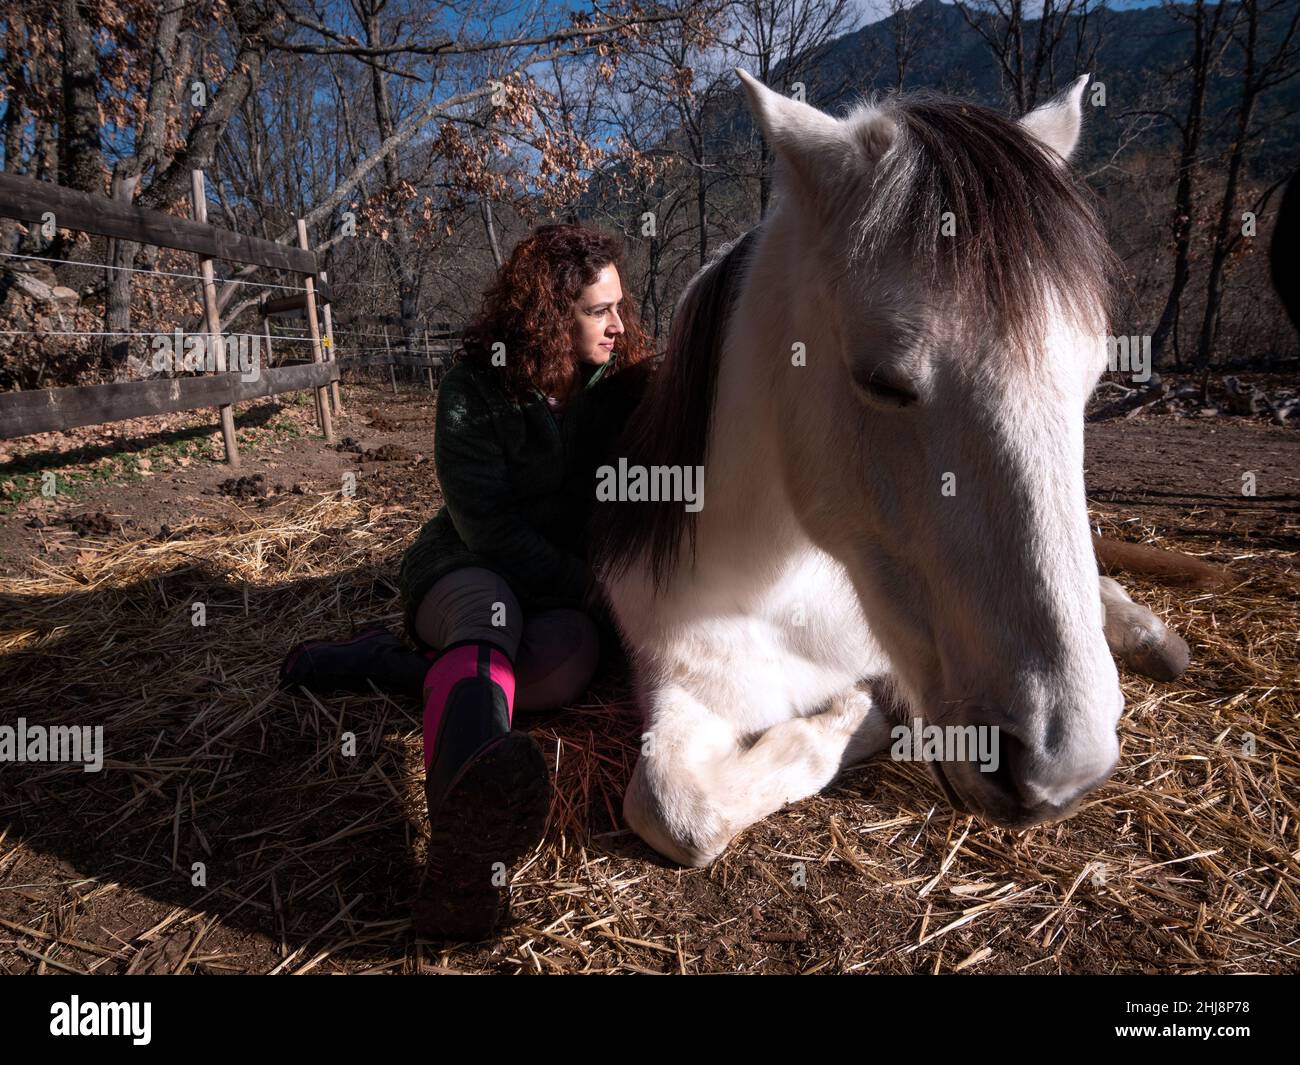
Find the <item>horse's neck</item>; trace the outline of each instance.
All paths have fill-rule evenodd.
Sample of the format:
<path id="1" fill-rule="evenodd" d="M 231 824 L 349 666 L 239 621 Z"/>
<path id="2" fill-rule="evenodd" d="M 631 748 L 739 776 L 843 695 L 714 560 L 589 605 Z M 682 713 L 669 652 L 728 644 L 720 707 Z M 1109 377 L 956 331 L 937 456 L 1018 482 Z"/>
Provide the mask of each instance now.
<path id="1" fill-rule="evenodd" d="M 764 315 L 751 313 L 756 302 L 741 299 L 736 307 L 721 356 L 705 469 L 704 505 L 697 520 L 695 581 L 743 570 L 757 591 L 762 582 L 775 580 L 795 555 L 806 553 L 812 546 L 796 520 L 783 484 L 771 391 L 771 368 L 760 365 L 760 359 L 771 355 L 770 335 L 764 346 Z"/>

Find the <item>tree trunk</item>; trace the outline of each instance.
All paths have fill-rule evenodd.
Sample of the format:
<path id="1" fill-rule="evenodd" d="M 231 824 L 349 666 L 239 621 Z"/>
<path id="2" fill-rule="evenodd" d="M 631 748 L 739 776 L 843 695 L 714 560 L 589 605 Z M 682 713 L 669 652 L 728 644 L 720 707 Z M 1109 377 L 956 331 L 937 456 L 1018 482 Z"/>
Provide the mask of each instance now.
<path id="1" fill-rule="evenodd" d="M 658 285 L 659 265 L 662 253 L 661 239 L 656 229 L 656 235 L 651 237 L 649 247 L 649 259 L 642 305 L 643 318 L 648 305 L 652 324 L 652 337 L 657 340 L 660 334 L 660 303 Z"/>
<path id="2" fill-rule="evenodd" d="M 130 296 L 131 292 L 131 271 L 139 245 L 135 242 L 115 239 L 109 241 L 108 256 L 109 271 L 105 315 L 105 331 L 112 334 L 129 332 L 131 324 Z M 130 337 L 110 335 L 104 338 L 104 365 L 115 380 L 124 376 L 130 351 Z M 130 204 L 140 177 L 129 163 L 119 163 L 114 172 L 112 182 L 112 198 Z"/>
<path id="3" fill-rule="evenodd" d="M 495 265 L 499 269 L 503 266 L 504 260 L 498 241 L 491 202 L 485 197 L 480 197 L 479 201 L 480 213 L 484 223 L 486 236 Z"/>
<path id="4" fill-rule="evenodd" d="M 160 160 L 165 139 L 167 115 L 172 102 L 177 41 L 179 28 L 189 0 L 157 0 L 157 27 L 152 47 L 149 92 L 140 145 L 137 150 L 136 172 L 142 173 Z"/>
<path id="5" fill-rule="evenodd" d="M 708 212 L 706 192 L 706 179 L 703 162 L 702 144 L 697 152 L 696 169 L 697 229 L 699 262 L 700 268 L 706 264 L 708 253 L 708 231 L 707 226 Z M 766 198 L 762 202 L 763 206 L 760 212 L 760 218 L 765 210 Z"/>
<path id="6" fill-rule="evenodd" d="M 398 283 L 400 324 L 406 353 L 412 352 L 418 345 L 420 332 L 417 320 L 417 306 L 419 279 L 415 266 L 415 251 L 405 210 L 399 207 L 392 218 L 394 241 L 388 248 Z M 371 65 L 371 84 L 378 130 L 381 142 L 393 136 L 396 129 L 384 74 L 377 65 Z M 366 9 L 366 45 L 378 48 L 381 35 L 378 14 L 379 7 Z M 385 184 L 389 190 L 396 190 L 401 182 L 400 166 L 395 152 L 384 157 Z"/>
<path id="7" fill-rule="evenodd" d="M 103 169 L 100 148 L 98 109 L 96 93 L 98 69 L 91 28 L 84 15 L 81 0 L 60 0 L 60 30 L 62 53 L 62 119 L 60 129 L 60 167 L 61 185 L 82 191 L 103 194 Z"/>
<path id="8" fill-rule="evenodd" d="M 274 6 L 259 7 L 249 0 L 230 0 L 229 5 L 237 33 L 238 52 L 227 76 L 191 131 L 184 147 L 141 195 L 137 202 L 140 207 L 160 210 L 189 194 L 192 170 L 210 170 L 217 143 L 232 117 L 242 105 L 260 73 L 262 61 L 269 47 L 264 37 L 278 19 Z"/>
<path id="9" fill-rule="evenodd" d="M 3 124 L 0 128 L 0 140 L 3 144 L 5 171 L 11 174 L 18 174 L 22 161 L 21 157 L 24 127 L 26 120 L 24 112 L 25 79 L 20 57 L 6 56 L 4 79 L 9 88 Z M 13 253 L 18 244 L 18 224 L 14 219 L 0 219 L 0 253 Z M 2 268 L 10 266 L 10 261 L 6 259 L 0 262 L 0 303 L 5 297 L 8 288 L 5 281 L 6 271 Z"/>
<path id="10" fill-rule="evenodd" d="M 1196 363 L 1198 367 L 1208 367 L 1213 351 L 1221 307 L 1227 258 L 1231 250 L 1231 231 L 1238 187 L 1244 158 L 1249 122 L 1253 113 L 1256 97 L 1252 94 L 1248 100 L 1243 100 L 1238 132 L 1229 162 L 1228 174 L 1215 233 L 1215 242 L 1207 281 L 1206 302 L 1197 350 Z"/>
<path id="11" fill-rule="evenodd" d="M 1258 36 L 1259 11 L 1255 3 L 1242 4 L 1247 23 L 1241 100 L 1238 109 L 1236 130 L 1229 162 L 1227 176 L 1214 236 L 1214 245 L 1207 282 L 1206 300 L 1196 358 L 1197 366 L 1203 368 L 1209 365 L 1219 322 L 1227 259 L 1234 242 L 1231 237 L 1237 192 L 1250 135 L 1250 124 L 1261 87 L 1256 77 L 1256 51 Z"/>
<path id="12" fill-rule="evenodd" d="M 1222 5 L 1216 4 L 1207 32 L 1205 0 L 1197 0 L 1194 17 L 1194 43 L 1191 65 L 1193 81 L 1183 133 L 1171 229 L 1175 246 L 1173 278 L 1163 311 L 1152 337 L 1152 365 L 1158 369 L 1165 364 L 1165 350 L 1174 332 L 1180 311 L 1182 297 L 1190 277 L 1190 254 L 1196 161 L 1200 149 L 1205 95 Z"/>

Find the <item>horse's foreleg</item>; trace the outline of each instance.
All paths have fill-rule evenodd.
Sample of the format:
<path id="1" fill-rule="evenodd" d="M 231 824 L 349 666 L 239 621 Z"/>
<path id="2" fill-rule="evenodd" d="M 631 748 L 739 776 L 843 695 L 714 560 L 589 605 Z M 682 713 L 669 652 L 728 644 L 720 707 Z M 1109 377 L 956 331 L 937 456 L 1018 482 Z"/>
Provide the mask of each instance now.
<path id="1" fill-rule="evenodd" d="M 1191 660 L 1187 643 L 1148 609 L 1134 602 L 1114 579 L 1103 576 L 1098 579 L 1105 613 L 1105 637 L 1112 652 L 1134 672 L 1158 680 L 1174 680 L 1183 673 Z"/>
<path id="2" fill-rule="evenodd" d="M 826 710 L 806 720 L 820 722 L 832 738 L 835 734 L 846 738 L 840 758 L 841 769 L 870 757 L 889 745 L 891 729 L 896 723 L 874 696 L 858 688 L 854 688 L 834 698 Z"/>
<path id="3" fill-rule="evenodd" d="M 698 867 L 709 864 L 741 830 L 788 804 L 818 792 L 833 780 L 841 768 L 886 747 L 891 723 L 867 693 L 855 689 L 833 699 L 827 710 L 807 717 L 796 717 L 770 727 L 747 747 L 730 726 L 683 691 L 657 694 L 656 701 L 674 700 L 678 712 L 694 705 L 697 711 L 660 714 L 650 732 L 624 798 L 624 816 L 630 826 L 654 849 L 681 864 Z"/>

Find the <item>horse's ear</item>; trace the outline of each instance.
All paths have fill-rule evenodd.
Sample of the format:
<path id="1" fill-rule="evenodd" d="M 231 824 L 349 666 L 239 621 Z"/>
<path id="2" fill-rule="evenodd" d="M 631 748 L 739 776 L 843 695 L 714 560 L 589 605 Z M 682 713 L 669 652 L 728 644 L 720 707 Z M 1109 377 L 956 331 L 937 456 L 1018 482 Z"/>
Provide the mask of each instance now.
<path id="1" fill-rule="evenodd" d="M 1068 160 L 1078 142 L 1082 123 L 1081 100 L 1089 75 L 1082 75 L 1072 85 L 1048 102 L 1022 116 L 1018 122 L 1040 142 L 1053 150 L 1064 160 Z"/>
<path id="2" fill-rule="evenodd" d="M 855 153 L 865 162 L 873 165 L 893 141 L 894 126 L 860 130 L 807 104 L 775 92 L 740 68 L 735 68 L 746 93 L 749 107 L 767 142 L 806 187 L 806 191 L 811 195 L 826 191 Z"/>

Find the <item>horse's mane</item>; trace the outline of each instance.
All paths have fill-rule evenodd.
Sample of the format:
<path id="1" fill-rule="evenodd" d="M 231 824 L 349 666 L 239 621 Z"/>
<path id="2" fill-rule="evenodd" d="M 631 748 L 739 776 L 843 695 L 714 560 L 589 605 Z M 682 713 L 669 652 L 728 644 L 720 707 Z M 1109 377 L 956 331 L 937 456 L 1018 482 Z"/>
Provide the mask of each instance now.
<path id="1" fill-rule="evenodd" d="M 1018 347 L 1031 343 L 1053 297 L 1099 333 L 1104 330 L 1108 275 L 1114 275 L 1113 256 L 1090 199 L 1054 156 L 1017 123 L 988 108 L 931 92 L 893 95 L 880 104 L 865 102 L 847 116 L 845 122 L 869 122 L 880 112 L 896 121 L 898 136 L 872 175 L 864 163 L 861 195 L 845 206 L 867 205 L 852 222 L 850 265 L 900 250 L 928 272 L 931 285 L 950 299 L 952 312 L 989 316 Z M 692 279 L 676 307 L 665 356 L 614 450 L 631 464 L 694 467 L 705 462 L 722 348 L 731 310 L 761 231 L 756 227 L 722 250 Z M 685 532 L 695 553 L 695 516 L 678 501 L 613 501 L 597 504 L 589 529 L 589 561 L 604 581 L 622 574 L 644 550 L 656 592 L 675 571 Z M 957 230 L 952 238 L 941 235 L 941 219 L 950 211 Z"/>
<path id="2" fill-rule="evenodd" d="M 742 274 L 757 241 L 759 226 L 719 250 L 688 284 L 675 309 L 665 356 L 614 449 L 614 456 L 625 456 L 630 465 L 691 467 L 704 466 L 723 340 Z M 647 547 L 655 588 L 660 588 L 676 567 L 683 531 L 689 532 L 693 559 L 695 527 L 681 501 L 636 502 L 623 500 L 598 503 L 589 526 L 588 557 L 593 569 L 607 580 L 624 572 L 640 552 Z"/>
<path id="3" fill-rule="evenodd" d="M 1019 348 L 1035 343 L 1048 319 L 1052 297 L 1064 301 L 1061 309 L 1099 334 L 1105 333 L 1110 279 L 1119 273 L 1090 192 L 1057 157 L 1022 126 L 995 110 L 924 89 L 861 104 L 846 117 L 845 122 L 869 122 L 877 112 L 894 120 L 898 136 L 855 202 L 865 206 L 850 223 L 852 235 L 850 265 L 873 262 L 890 250 L 902 251 L 923 271 L 920 278 L 975 320 L 989 320 Z M 956 232 L 946 236 L 941 225 L 947 214 Z"/>

